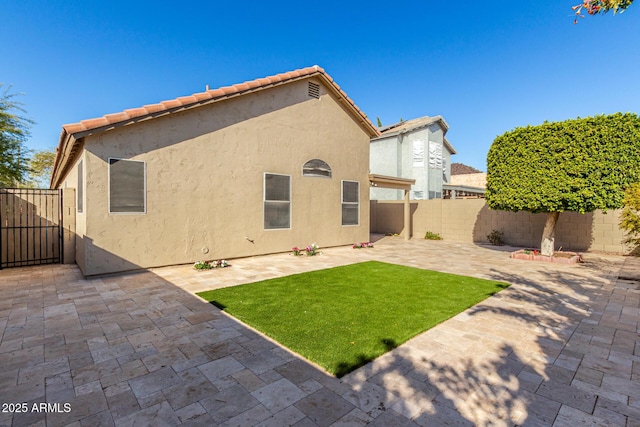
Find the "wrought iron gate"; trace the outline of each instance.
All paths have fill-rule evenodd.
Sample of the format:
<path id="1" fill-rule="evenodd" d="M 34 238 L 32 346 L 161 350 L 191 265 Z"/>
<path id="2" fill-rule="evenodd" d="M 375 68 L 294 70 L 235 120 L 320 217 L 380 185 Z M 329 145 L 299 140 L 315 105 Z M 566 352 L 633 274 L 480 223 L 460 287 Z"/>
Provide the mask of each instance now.
<path id="1" fill-rule="evenodd" d="M 62 190 L 15 188 L 0 188 L 0 269 L 4 268 L 43 264 L 60 263 L 62 255 Z"/>

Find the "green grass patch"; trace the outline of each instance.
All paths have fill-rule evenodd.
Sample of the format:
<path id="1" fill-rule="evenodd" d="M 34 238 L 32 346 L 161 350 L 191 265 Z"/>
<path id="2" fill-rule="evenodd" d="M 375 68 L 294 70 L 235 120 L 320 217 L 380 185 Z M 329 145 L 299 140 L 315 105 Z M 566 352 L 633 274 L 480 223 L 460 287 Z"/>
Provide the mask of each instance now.
<path id="1" fill-rule="evenodd" d="M 378 262 L 371 261 L 199 293 L 201 297 L 339 377 L 343 376 L 411 338 L 474 305 L 508 286 L 504 283 Z"/>

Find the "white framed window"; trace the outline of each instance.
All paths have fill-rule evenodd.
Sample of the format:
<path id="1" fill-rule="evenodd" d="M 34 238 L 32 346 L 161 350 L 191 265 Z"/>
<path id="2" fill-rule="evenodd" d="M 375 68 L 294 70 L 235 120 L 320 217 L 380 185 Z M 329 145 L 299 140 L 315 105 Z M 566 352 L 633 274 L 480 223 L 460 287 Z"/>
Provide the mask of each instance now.
<path id="1" fill-rule="evenodd" d="M 352 181 L 342 180 L 342 193 L 341 197 L 342 205 L 342 226 L 351 225 L 359 225 L 359 181 Z"/>
<path id="2" fill-rule="evenodd" d="M 324 177 L 331 178 L 332 174 L 332 170 L 328 163 L 322 160 L 318 159 L 312 159 L 303 164 L 303 176 L 312 177 Z"/>
<path id="3" fill-rule="evenodd" d="M 264 180 L 263 202 L 264 206 L 264 230 L 277 229 L 291 229 L 291 176 L 287 175 L 270 173 L 264 173 Z"/>
<path id="4" fill-rule="evenodd" d="M 114 158 L 108 158 L 109 170 L 109 213 L 125 213 L 142 214 L 146 213 L 146 163 L 143 161 L 130 160 Z"/>
<path id="5" fill-rule="evenodd" d="M 83 213 L 84 189 L 84 181 L 83 164 L 83 160 L 81 159 L 78 164 L 77 171 L 77 189 L 76 194 L 77 198 L 76 205 L 78 213 Z"/>

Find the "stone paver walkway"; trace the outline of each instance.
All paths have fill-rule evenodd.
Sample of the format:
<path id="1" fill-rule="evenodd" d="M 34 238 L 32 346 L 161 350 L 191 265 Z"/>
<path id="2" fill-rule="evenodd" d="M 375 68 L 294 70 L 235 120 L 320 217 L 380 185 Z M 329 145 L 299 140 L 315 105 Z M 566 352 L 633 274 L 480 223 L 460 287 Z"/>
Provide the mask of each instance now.
<path id="1" fill-rule="evenodd" d="M 329 248 L 318 257 L 294 257 L 284 254 L 233 260 L 231 268 L 198 273 L 188 266 L 162 268 L 144 272 L 84 279 L 75 266 L 45 266 L 0 270 L 0 426 L 46 425 L 51 426 L 215 425 L 236 426 L 344 426 L 533 425 L 538 426 L 593 425 L 640 426 L 640 262 L 634 258 L 588 255 L 586 264 L 574 266 L 544 264 L 508 259 L 508 251 L 463 244 L 384 237 L 373 249 Z M 193 292 L 371 259 L 505 281 L 513 286 L 415 338 L 339 380 L 199 299 Z"/>

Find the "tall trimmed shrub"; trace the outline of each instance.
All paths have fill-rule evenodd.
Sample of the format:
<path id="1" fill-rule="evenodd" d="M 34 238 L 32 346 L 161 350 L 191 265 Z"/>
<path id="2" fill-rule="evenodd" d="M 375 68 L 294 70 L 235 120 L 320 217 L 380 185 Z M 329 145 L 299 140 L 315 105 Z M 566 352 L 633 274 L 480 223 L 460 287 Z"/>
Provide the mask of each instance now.
<path id="1" fill-rule="evenodd" d="M 624 206 L 621 215 L 619 224 L 621 229 L 625 230 L 626 236 L 624 243 L 629 244 L 633 246 L 632 254 L 636 255 L 640 254 L 640 183 L 635 183 L 627 188 L 623 202 Z"/>
<path id="2" fill-rule="evenodd" d="M 621 208 L 625 189 L 631 184 L 640 180 L 640 120 L 635 113 L 617 114 L 574 119 L 561 122 L 546 122 L 537 126 L 520 127 L 505 133 L 494 140 L 487 157 L 487 181 L 486 202 L 491 209 L 511 211 L 528 211 L 534 213 L 548 213 L 541 244 L 541 252 L 545 255 L 553 255 L 555 228 L 560 213 L 566 211 L 585 213 L 599 209 L 603 210 Z"/>

